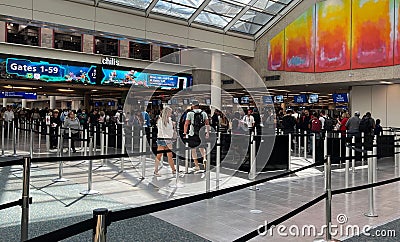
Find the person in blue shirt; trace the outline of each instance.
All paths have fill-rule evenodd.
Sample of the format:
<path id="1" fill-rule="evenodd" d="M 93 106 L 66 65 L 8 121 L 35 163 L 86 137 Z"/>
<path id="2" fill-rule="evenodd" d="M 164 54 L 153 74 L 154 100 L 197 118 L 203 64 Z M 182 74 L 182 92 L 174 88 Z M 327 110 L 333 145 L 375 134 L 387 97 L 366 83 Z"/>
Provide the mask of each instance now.
<path id="1" fill-rule="evenodd" d="M 143 126 L 145 127 L 149 127 L 151 126 L 150 121 L 150 117 L 148 113 L 146 112 L 148 111 L 143 111 L 142 114 L 144 122 Z"/>

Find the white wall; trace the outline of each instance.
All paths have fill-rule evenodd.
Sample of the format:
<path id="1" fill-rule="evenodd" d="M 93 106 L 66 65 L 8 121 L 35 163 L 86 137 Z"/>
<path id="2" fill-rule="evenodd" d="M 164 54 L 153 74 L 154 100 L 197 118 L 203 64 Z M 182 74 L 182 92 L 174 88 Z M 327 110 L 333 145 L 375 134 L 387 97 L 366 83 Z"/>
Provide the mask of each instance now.
<path id="1" fill-rule="evenodd" d="M 99 7 L 93 7 L 93 1 L 81 1 L 82 3 L 60 0 L 0 0 L 0 15 L 20 18 L 49 24 L 60 25 L 127 36 L 146 40 L 163 42 L 201 48 L 206 48 L 229 51 L 234 54 L 252 57 L 254 56 L 254 39 L 247 37 L 247 39 L 239 36 L 228 35 L 210 28 L 193 25 L 187 27 L 187 22 L 183 22 L 173 18 L 164 18 L 156 15 L 150 14 L 150 18 L 144 18 L 144 11 L 138 11 L 127 8 L 112 6 L 100 2 Z"/>
<path id="2" fill-rule="evenodd" d="M 385 85 L 363 86 L 353 86 L 350 94 L 351 112 L 360 111 L 362 115 L 369 111 L 375 119 L 381 118 L 382 126 L 391 127 L 400 127 L 400 114 L 399 110 L 400 104 L 400 84 L 396 84 L 392 85 Z"/>

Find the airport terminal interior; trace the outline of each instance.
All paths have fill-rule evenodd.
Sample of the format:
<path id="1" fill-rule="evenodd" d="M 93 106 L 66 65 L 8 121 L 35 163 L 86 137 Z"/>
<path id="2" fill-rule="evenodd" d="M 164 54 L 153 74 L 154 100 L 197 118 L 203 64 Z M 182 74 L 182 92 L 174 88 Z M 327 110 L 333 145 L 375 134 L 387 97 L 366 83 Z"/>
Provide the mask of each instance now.
<path id="1" fill-rule="evenodd" d="M 1 145 L 0 168 L 0 241 L 304 241 L 400 241 L 400 235 L 400 48 L 400 0 L 30 0 L 0 0 L 0 125 Z"/>

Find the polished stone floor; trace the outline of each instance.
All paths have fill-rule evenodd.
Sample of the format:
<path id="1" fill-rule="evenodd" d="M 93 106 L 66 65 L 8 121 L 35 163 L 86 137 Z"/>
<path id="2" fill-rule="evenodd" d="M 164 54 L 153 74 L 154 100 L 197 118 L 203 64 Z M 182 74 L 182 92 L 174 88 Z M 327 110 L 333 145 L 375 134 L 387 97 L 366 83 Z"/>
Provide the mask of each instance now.
<path id="1" fill-rule="evenodd" d="M 72 217 L 84 214 L 90 214 L 94 208 L 105 207 L 113 210 L 139 206 L 205 192 L 206 188 L 206 177 L 204 173 L 180 174 L 178 181 L 172 174 L 166 162 L 160 172 L 162 177 L 154 177 L 152 173 L 154 164 L 154 157 L 146 157 L 145 179 L 141 179 L 142 167 L 137 158 L 125 158 L 122 172 L 121 167 L 122 159 L 112 159 L 104 161 L 97 160 L 93 161 L 93 190 L 97 190 L 101 195 L 82 196 L 79 192 L 87 190 L 88 178 L 88 161 L 64 162 L 64 176 L 69 181 L 60 183 L 52 180 L 58 177 L 59 162 L 41 163 L 31 171 L 31 191 L 34 201 L 31 207 L 31 223 Z M 317 166 L 288 177 L 279 179 L 259 185 L 257 191 L 246 189 L 206 200 L 152 214 L 156 217 L 205 239 L 213 241 L 231 241 L 244 235 L 271 221 L 284 215 L 303 204 L 324 193 L 324 180 L 322 168 Z M 338 225 L 337 215 L 346 216 L 347 220 L 346 225 L 363 226 L 367 225 L 376 226 L 400 218 L 400 211 L 398 207 L 400 200 L 400 182 L 375 188 L 375 206 L 378 217 L 369 218 L 363 215 L 368 211 L 368 190 L 333 196 L 332 223 Z M 0 168 L 3 185 L 0 196 L 0 204 L 21 198 L 21 168 L 17 166 Z M 325 222 L 325 202 L 322 201 L 283 223 L 287 228 L 314 225 L 318 230 Z M 395 167 L 393 157 L 379 160 L 377 181 L 399 177 L 399 167 Z M 323 237 L 323 235 L 309 236 L 295 236 L 280 234 L 274 229 L 273 235 L 259 236 L 252 241 L 310 241 Z M 220 189 L 248 182 L 246 174 L 236 173 L 223 169 L 220 175 Z M 0 227 L 19 224 L 20 216 L 20 208 L 15 208 L 0 211 L 0 217 L 5 218 L 0 221 Z M 367 167 L 357 163 L 356 173 L 350 172 L 350 186 L 367 184 Z M 344 167 L 333 166 L 332 185 L 335 190 L 344 187 Z M 55 152 L 46 151 L 43 141 L 41 145 L 35 144 L 34 156 L 56 156 Z M 17 154 L 24 155 L 29 154 L 29 145 L 21 136 L 17 148 Z M 293 169 L 308 165 L 309 161 L 293 156 L 292 163 Z M 211 169 L 211 189 L 216 189 L 215 169 Z M 12 154 L 12 142 L 7 142 L 5 154 Z M 262 173 L 259 177 L 272 176 L 280 172 Z M 337 234 L 336 238 L 343 239 L 352 235 Z M 121 152 L 110 148 L 109 153 Z M 81 149 L 76 155 L 84 154 Z M 120 233 L 130 233 L 126 229 Z M 52 231 L 51 227 L 43 231 Z"/>

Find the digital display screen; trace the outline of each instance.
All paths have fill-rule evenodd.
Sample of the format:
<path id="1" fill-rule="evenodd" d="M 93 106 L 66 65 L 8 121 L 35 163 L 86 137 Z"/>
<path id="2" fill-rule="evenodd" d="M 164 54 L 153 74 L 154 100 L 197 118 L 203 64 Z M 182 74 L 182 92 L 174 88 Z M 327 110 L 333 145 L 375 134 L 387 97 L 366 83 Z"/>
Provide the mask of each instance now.
<path id="1" fill-rule="evenodd" d="M 179 81 L 178 76 L 173 76 L 154 74 L 148 74 L 147 86 L 160 87 L 164 89 L 175 89 L 179 88 Z"/>
<path id="2" fill-rule="evenodd" d="M 298 96 L 294 96 L 294 103 L 306 103 L 308 102 L 307 97 L 306 95 L 296 95 Z"/>
<path id="3" fill-rule="evenodd" d="M 97 102 L 93 103 L 96 104 L 93 106 L 98 107 L 103 106 L 103 102 Z"/>
<path id="4" fill-rule="evenodd" d="M 109 101 L 107 104 L 107 106 L 115 106 L 115 101 Z"/>
<path id="5" fill-rule="evenodd" d="M 319 96 L 317 95 L 319 94 L 309 94 L 308 99 L 308 103 L 318 103 Z"/>
<path id="6" fill-rule="evenodd" d="M 248 97 L 241 97 L 240 102 L 242 104 L 249 104 L 250 102 L 250 98 Z"/>
<path id="7" fill-rule="evenodd" d="M 346 93 L 335 93 L 337 94 L 333 94 L 333 102 L 336 103 L 348 103 L 348 94 Z"/>
<path id="8" fill-rule="evenodd" d="M 107 84 L 116 85 L 131 85 L 142 86 L 147 87 L 147 75 L 146 73 L 142 73 L 134 70 L 126 71 L 122 70 L 110 69 L 102 68 L 103 78 L 101 82 L 102 85 L 109 85 Z"/>
<path id="9" fill-rule="evenodd" d="M 183 99 L 183 103 L 184 105 L 188 105 L 189 104 L 189 100 L 187 99 Z"/>
<path id="10" fill-rule="evenodd" d="M 9 98 L 26 99 L 31 99 L 36 100 L 37 98 L 37 93 L 25 92 L 9 92 L 1 91 L 0 94 L 0 98 Z"/>
<path id="11" fill-rule="evenodd" d="M 209 98 L 205 99 L 206 106 L 207 105 L 211 105 L 211 99 L 207 99 Z"/>
<path id="12" fill-rule="evenodd" d="M 235 97 L 233 99 L 233 103 L 235 104 L 239 104 L 239 98 Z"/>
<path id="13" fill-rule="evenodd" d="M 278 96 L 274 96 L 274 102 L 277 103 L 283 103 L 284 101 L 284 96 L 282 95 L 276 95 Z"/>
<path id="14" fill-rule="evenodd" d="M 0 58 L 0 66 L 5 66 L 5 70 L 2 70 L 0 74 L 3 76 L 11 75 L 10 78 L 14 75 L 21 78 L 31 79 L 44 81 L 51 82 L 70 82 L 77 83 L 96 84 L 96 66 L 81 66 L 69 65 L 51 64 L 51 63 L 42 61 L 36 62 L 26 59 L 10 58 L 4 59 Z"/>
<path id="15" fill-rule="evenodd" d="M 274 100 L 273 101 L 273 96 L 263 96 L 263 103 L 266 104 L 273 104 Z"/>

